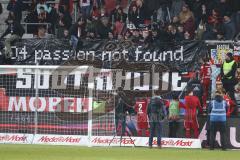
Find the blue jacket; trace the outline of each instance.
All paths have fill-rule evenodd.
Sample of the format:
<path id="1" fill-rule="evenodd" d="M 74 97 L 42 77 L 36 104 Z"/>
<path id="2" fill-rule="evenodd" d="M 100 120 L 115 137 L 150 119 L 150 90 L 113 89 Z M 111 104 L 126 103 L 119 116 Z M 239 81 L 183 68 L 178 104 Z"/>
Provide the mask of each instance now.
<path id="1" fill-rule="evenodd" d="M 209 108 L 210 118 L 210 122 L 224 122 L 226 121 L 226 117 L 227 107 L 228 107 L 226 102 L 222 97 L 217 95 L 214 100 L 211 101 Z"/>

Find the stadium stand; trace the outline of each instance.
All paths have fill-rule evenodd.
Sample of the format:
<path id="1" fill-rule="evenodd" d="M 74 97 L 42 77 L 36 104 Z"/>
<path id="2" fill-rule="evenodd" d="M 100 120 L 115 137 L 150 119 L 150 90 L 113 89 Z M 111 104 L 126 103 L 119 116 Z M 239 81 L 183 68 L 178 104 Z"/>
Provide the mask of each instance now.
<path id="1" fill-rule="evenodd" d="M 36 34 L 36 27 L 32 25 L 46 23 L 50 23 L 51 25 L 48 30 L 48 32 L 55 35 L 60 39 L 65 29 L 69 30 L 71 25 L 75 23 L 79 17 L 83 17 L 84 37 L 88 37 L 94 31 L 96 38 L 103 37 L 97 32 L 100 25 L 99 20 L 105 17 L 107 28 L 102 27 L 113 34 L 113 38 L 116 40 L 119 34 L 124 35 L 128 29 L 129 24 L 135 24 L 134 28 L 141 29 L 147 29 L 150 31 L 149 36 L 151 32 L 156 30 L 159 37 L 162 34 L 166 35 L 165 41 L 179 41 L 188 39 L 207 40 L 233 40 L 240 30 L 239 22 L 240 18 L 239 7 L 240 5 L 238 0 L 213 0 L 207 4 L 207 0 L 196 0 L 192 1 L 186 0 L 170 0 L 172 1 L 162 0 L 158 1 L 154 0 L 108 0 L 107 3 L 103 0 L 39 0 L 35 1 L 29 0 L 2 0 L 3 12 L 0 17 L 1 19 L 1 34 L 6 27 L 4 22 L 7 18 L 9 14 L 14 14 L 16 20 L 20 21 L 24 26 L 28 28 L 27 33 Z"/>
<path id="2" fill-rule="evenodd" d="M 154 72 L 160 69 L 172 71 L 166 74 L 157 75 L 164 91 L 163 99 L 171 97 L 174 91 L 181 91 L 180 98 L 187 89 L 195 91 L 202 84 L 192 84 L 184 89 L 182 84 L 194 83 L 195 74 L 201 65 L 201 58 L 207 58 L 214 63 L 213 78 L 212 92 L 218 89 L 217 83 L 219 82 L 220 65 L 223 59 L 213 55 L 213 59 L 203 56 L 207 52 L 200 42 L 211 40 L 221 42 L 214 46 L 209 43 L 208 49 L 214 53 L 219 52 L 224 54 L 235 50 L 239 62 L 239 45 L 234 42 L 239 40 L 240 34 L 240 0 L 108 0 L 1 0 L 0 15 L 0 52 L 3 57 L 4 43 L 9 52 L 6 60 L 16 60 L 15 66 L 0 66 L 1 75 L 0 96 L 3 100 L 1 101 L 0 132 L 13 133 L 72 135 L 97 136 L 111 136 L 119 135 L 128 136 L 128 134 L 116 128 L 115 120 L 116 93 L 100 92 L 109 88 L 115 90 L 107 80 L 112 73 L 115 77 L 112 81 L 113 85 L 118 82 L 118 71 L 98 73 L 103 76 L 100 86 L 95 79 L 91 84 L 102 87 L 88 91 L 87 74 L 96 72 L 91 72 L 81 75 L 81 86 L 77 86 L 80 81 L 79 74 L 82 68 L 76 68 L 76 75 L 70 75 L 68 81 L 62 80 L 58 74 L 70 71 L 59 64 L 75 65 L 79 64 L 69 60 L 82 60 L 84 64 L 89 65 L 88 53 L 91 57 L 91 50 L 87 50 L 83 60 L 79 54 L 83 39 L 86 46 L 97 51 L 103 48 L 103 52 L 110 50 L 110 54 L 113 49 L 125 50 L 125 46 L 132 46 L 129 53 L 136 53 L 140 45 L 144 51 L 143 57 L 139 56 L 135 62 L 148 62 L 152 43 L 154 47 L 153 53 L 159 52 L 159 61 L 164 61 L 164 65 L 160 65 L 155 68 L 154 64 L 131 64 L 124 66 L 125 62 L 117 64 L 130 69 L 150 69 Z M 115 68 L 112 59 L 122 59 L 118 57 L 111 56 L 106 61 L 104 56 L 100 58 L 104 69 Z M 138 133 L 130 122 L 127 127 L 133 136 L 142 135 L 142 131 Z M 201 117 L 201 130 L 205 131 L 206 117 Z M 4 59 L 0 64 L 13 64 Z M 155 77 L 153 73 L 150 82 L 154 85 Z M 139 104 L 137 111 L 142 112 L 142 103 Z M 231 120 L 231 125 L 235 125 L 235 114 Z M 111 138 L 105 141 L 105 145 L 110 145 Z M 10 50 L 15 47 L 14 51 L 19 54 L 13 55 Z M 240 84 L 236 90 L 240 98 Z M 145 95 L 147 104 L 152 93 L 151 95 Z M 181 70 L 181 75 L 175 74 L 175 70 Z M 195 132 L 195 138 L 204 134 Z M 75 107 L 69 108 L 71 99 Z M 103 143 L 94 139 L 90 143 Z M 20 102 L 26 105 L 21 111 Z M 142 146 L 146 146 L 147 139 L 144 139 Z M 35 99 L 41 99 L 41 103 L 35 103 Z M 145 73 L 140 74 L 135 75 L 143 78 Z M 62 83 L 70 88 L 61 88 Z M 179 132 L 181 138 L 185 136 L 183 132 Z M 182 79 L 180 88 L 178 78 Z M 163 136 L 167 136 L 167 130 L 165 130 Z M 47 141 L 47 138 L 39 138 L 43 141 Z M 41 50 L 30 50 L 34 47 Z M 131 62 L 131 54 L 127 59 Z M 229 45 L 221 44 L 228 41 Z M 134 99 L 129 94 L 128 99 Z M 239 98 L 236 102 L 239 108 Z M 18 30 L 25 29 L 25 33 Z M 19 48 L 18 44 L 25 44 Z M 128 121 L 131 122 L 131 113 Z M 197 58 L 193 55 L 196 51 Z M 146 137 L 150 132 L 145 132 Z M 24 64 L 24 60 L 30 62 Z M 145 82 L 139 80 L 139 84 Z M 55 88 L 53 81 L 57 83 Z M 70 114 L 74 111 L 78 114 Z M 25 40 L 19 42 L 20 38 Z M 185 44 L 179 45 L 181 41 Z M 170 60 L 166 58 L 169 54 Z M 183 61 L 178 63 L 177 59 Z M 170 67 L 166 65 L 169 61 Z M 22 121 L 20 117 L 25 117 Z M 7 35 L 3 33 L 12 33 Z M 63 101 L 63 107 L 60 106 Z M 231 148 L 240 148 L 234 146 Z M 117 55 L 118 51 L 113 54 Z M 52 65 L 51 67 L 44 65 Z M 169 90 L 169 93 L 164 93 Z"/>

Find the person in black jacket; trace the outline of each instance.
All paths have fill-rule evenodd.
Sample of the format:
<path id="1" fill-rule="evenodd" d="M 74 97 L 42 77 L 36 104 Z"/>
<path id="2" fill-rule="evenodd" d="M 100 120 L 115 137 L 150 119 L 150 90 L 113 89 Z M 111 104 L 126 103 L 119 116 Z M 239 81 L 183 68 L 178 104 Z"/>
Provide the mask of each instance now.
<path id="1" fill-rule="evenodd" d="M 69 30 L 72 24 L 72 18 L 68 9 L 66 9 L 63 7 L 59 8 L 58 18 L 59 16 L 58 20 L 57 29 L 58 27 L 57 36 L 59 38 L 63 38 L 64 36 L 64 30 L 67 30 L 65 29 Z"/>
<path id="2" fill-rule="evenodd" d="M 166 114 L 166 110 L 164 105 L 162 101 L 161 102 L 161 97 L 155 96 L 153 97 L 152 97 L 149 104 L 148 105 L 147 109 L 147 113 L 149 121 L 150 127 L 149 147 L 152 148 L 153 138 L 156 130 L 157 136 L 157 144 L 160 149 L 161 147 L 161 123 L 160 125 L 162 118 L 163 120 Z"/>
<path id="3" fill-rule="evenodd" d="M 221 78 L 223 86 L 223 87 L 228 94 L 231 99 L 237 104 L 236 101 L 234 93 L 235 91 L 234 86 L 238 83 L 236 78 L 237 64 L 234 59 L 233 56 L 233 54 L 229 52 L 229 53 L 226 54 L 226 59 L 221 68 Z M 237 107 L 234 107 L 235 109 L 233 113 L 234 114 L 236 115 L 237 113 Z"/>
<path id="4" fill-rule="evenodd" d="M 74 49 L 75 50 L 77 50 L 80 46 L 81 48 L 82 43 L 81 39 L 85 36 L 86 33 L 85 32 L 86 20 L 82 17 L 80 17 L 77 21 L 76 23 L 71 26 L 69 31 L 71 38 L 71 43 Z"/>
<path id="5" fill-rule="evenodd" d="M 97 25 L 96 29 L 96 33 L 98 34 L 101 39 L 107 39 L 108 37 L 108 33 L 112 31 L 111 28 L 111 27 L 109 23 L 109 18 L 107 17 L 101 17 L 101 19 Z"/>
<path id="6" fill-rule="evenodd" d="M 133 5 L 129 10 L 128 14 L 128 18 L 130 23 L 134 24 L 135 27 L 138 27 L 140 23 L 139 18 L 140 18 L 139 15 L 139 10 L 136 5 Z"/>
<path id="7" fill-rule="evenodd" d="M 12 14 L 15 16 L 15 20 L 20 23 L 22 18 L 22 12 L 24 7 L 23 0 L 10 0 L 7 6 L 7 10 Z"/>
<path id="8" fill-rule="evenodd" d="M 15 18 L 10 16 L 6 21 L 7 25 L 8 23 L 8 28 L 6 30 L 2 35 L 0 38 L 1 39 L 5 37 L 6 35 L 11 34 L 10 37 L 5 40 L 6 51 L 5 54 L 6 58 L 11 58 L 12 55 L 11 44 L 17 40 L 18 40 L 22 37 L 25 32 L 24 28 L 23 28 L 19 22 L 14 19 Z"/>

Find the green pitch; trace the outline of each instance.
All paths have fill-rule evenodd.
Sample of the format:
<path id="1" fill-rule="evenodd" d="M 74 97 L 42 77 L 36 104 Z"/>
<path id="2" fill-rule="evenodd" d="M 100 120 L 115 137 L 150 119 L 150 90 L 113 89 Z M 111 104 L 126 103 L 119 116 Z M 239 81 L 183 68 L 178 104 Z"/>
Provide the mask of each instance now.
<path id="1" fill-rule="evenodd" d="M 112 147 L 108 148 L 98 147 L 94 147 L 90 148 L 86 147 L 62 146 L 33 145 L 10 145 L 4 144 L 0 146 L 0 160 L 236 160 L 240 159 L 240 151 L 225 151 L 217 150 L 211 151 L 204 149 L 161 149 L 135 148 L 128 148 Z"/>

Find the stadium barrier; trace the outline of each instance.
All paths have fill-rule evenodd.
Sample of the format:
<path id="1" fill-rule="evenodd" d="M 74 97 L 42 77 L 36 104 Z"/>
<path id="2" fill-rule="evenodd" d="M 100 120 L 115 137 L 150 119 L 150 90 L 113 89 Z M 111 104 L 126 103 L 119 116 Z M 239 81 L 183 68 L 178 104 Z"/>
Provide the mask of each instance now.
<path id="1" fill-rule="evenodd" d="M 67 145 L 88 146 L 98 146 L 105 147 L 112 146 L 133 147 L 134 145 L 138 147 L 148 147 L 148 138 L 146 137 L 132 137 L 131 139 L 128 137 L 121 137 L 117 136 L 113 138 L 112 136 L 94 136 L 89 140 L 87 136 L 65 135 L 44 135 L 36 134 L 38 135 L 28 134 L 9 134 L 11 133 L 6 134 L 0 133 L 0 143 L 9 144 L 35 144 L 56 145 Z M 200 139 L 196 139 L 176 138 L 162 138 L 161 145 L 162 143 L 162 147 L 167 148 L 201 148 L 201 144 Z M 155 137 L 152 145 L 157 146 L 157 141 Z"/>
<path id="2" fill-rule="evenodd" d="M 132 136 L 131 139 L 127 136 L 123 136 L 121 140 L 120 136 L 113 137 L 115 136 L 91 136 L 91 137 L 80 135 L 70 135 L 48 134 L 34 134 L 12 133 L 0 133 L 0 143 L 4 143 L 27 144 L 37 144 L 60 145 L 68 145 L 91 146 L 120 146 L 120 142 L 122 146 L 134 146 L 134 144 L 137 146 L 148 147 L 148 137 L 140 137 Z M 161 142 L 163 147 L 174 148 L 201 148 L 201 146 L 205 146 L 207 142 L 207 138 L 206 117 L 199 117 L 200 132 L 199 139 L 174 138 L 169 138 L 163 137 Z M 240 149 L 240 129 L 239 125 L 240 121 L 239 118 L 229 118 L 227 122 L 227 147 L 230 149 Z M 178 132 L 178 137 L 185 137 L 184 130 L 182 122 L 181 125 L 177 132 Z M 163 130 L 163 134 L 165 137 L 168 131 L 168 126 L 166 121 Z M 220 136 L 221 135 L 217 134 L 216 141 L 216 145 L 220 147 Z M 156 146 L 156 138 L 154 138 L 153 144 Z"/>

